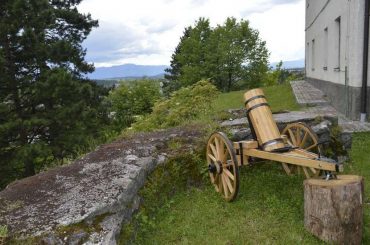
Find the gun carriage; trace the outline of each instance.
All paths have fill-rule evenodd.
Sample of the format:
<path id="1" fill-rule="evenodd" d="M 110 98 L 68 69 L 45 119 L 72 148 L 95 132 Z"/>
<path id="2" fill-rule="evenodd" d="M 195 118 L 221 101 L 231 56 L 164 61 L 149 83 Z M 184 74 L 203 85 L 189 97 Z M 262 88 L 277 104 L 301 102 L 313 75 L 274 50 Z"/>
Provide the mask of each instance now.
<path id="1" fill-rule="evenodd" d="M 281 164 L 283 169 L 288 175 L 299 172 L 303 173 L 306 178 L 325 178 L 329 180 L 336 177 L 336 173 L 343 171 L 343 165 L 332 159 L 326 158 L 321 155 L 321 145 L 318 141 L 318 137 L 310 127 L 304 123 L 296 123 L 288 124 L 280 133 L 268 104 L 265 95 L 261 89 L 253 89 L 244 94 L 246 112 L 253 139 L 245 141 L 231 142 L 223 132 L 216 132 L 211 135 L 208 141 L 207 146 L 206 155 L 210 179 L 216 190 L 223 196 L 226 201 L 233 201 L 237 195 L 239 188 L 239 167 L 246 166 L 258 162 L 257 159 L 268 160 Z"/>

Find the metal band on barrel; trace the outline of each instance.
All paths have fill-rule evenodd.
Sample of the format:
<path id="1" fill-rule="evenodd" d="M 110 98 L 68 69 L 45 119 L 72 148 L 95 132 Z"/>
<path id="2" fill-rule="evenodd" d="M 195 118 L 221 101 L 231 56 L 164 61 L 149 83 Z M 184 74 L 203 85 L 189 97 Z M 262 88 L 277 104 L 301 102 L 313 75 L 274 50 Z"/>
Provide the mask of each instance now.
<path id="1" fill-rule="evenodd" d="M 284 142 L 282 138 L 275 138 L 277 139 L 270 140 L 266 142 L 261 145 L 263 149 L 266 147 L 266 146 L 275 144 L 280 143 L 284 143 Z"/>
<path id="2" fill-rule="evenodd" d="M 260 98 L 265 98 L 265 99 L 267 98 L 263 95 L 259 95 L 252 97 L 245 101 L 245 105 L 254 100 Z"/>
<path id="3" fill-rule="evenodd" d="M 248 109 L 246 113 L 249 114 L 250 110 L 251 112 L 252 110 L 262 106 L 268 106 L 269 107 L 268 103 L 262 103 L 255 105 Z"/>

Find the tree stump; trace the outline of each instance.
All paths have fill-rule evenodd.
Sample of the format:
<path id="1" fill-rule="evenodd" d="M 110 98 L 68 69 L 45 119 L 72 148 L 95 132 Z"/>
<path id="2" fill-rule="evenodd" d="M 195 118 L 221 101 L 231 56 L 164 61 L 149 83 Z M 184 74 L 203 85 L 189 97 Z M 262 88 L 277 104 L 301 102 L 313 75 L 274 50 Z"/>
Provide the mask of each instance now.
<path id="1" fill-rule="evenodd" d="M 361 176 L 349 175 L 338 175 L 336 179 L 327 181 L 322 179 L 308 179 L 304 181 L 304 225 L 307 230 L 319 238 L 330 243 L 341 244 L 361 244 L 362 237 L 363 215 L 363 179 Z"/>

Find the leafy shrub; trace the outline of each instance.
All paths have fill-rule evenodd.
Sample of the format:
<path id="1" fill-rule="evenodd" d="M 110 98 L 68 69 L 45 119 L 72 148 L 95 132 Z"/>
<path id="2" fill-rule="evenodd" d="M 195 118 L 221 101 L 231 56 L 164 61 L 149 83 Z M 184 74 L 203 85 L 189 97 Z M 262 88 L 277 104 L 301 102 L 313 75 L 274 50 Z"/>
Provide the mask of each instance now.
<path id="1" fill-rule="evenodd" d="M 138 80 L 129 85 L 121 83 L 119 87 L 114 90 L 112 90 L 108 97 L 108 102 L 110 103 L 111 107 L 113 122 L 113 126 L 115 131 L 120 131 L 125 128 L 130 126 L 135 121 L 138 116 L 150 113 L 155 102 L 161 97 L 159 84 L 157 81 L 149 80 Z"/>
<path id="2" fill-rule="evenodd" d="M 169 99 L 156 102 L 153 109 L 153 112 L 139 120 L 133 125 L 133 129 L 137 131 L 149 131 L 155 129 L 177 126 L 198 118 L 202 115 L 207 113 L 207 112 L 212 105 L 213 100 L 217 97 L 219 93 L 216 87 L 208 81 L 203 80 L 191 86 L 182 88 L 179 90 L 172 93 Z"/>
<path id="3" fill-rule="evenodd" d="M 283 68 L 282 67 L 283 63 L 281 60 L 276 66 L 275 70 L 270 69 L 266 74 L 265 76 L 266 76 L 264 80 L 264 86 L 272 86 L 274 85 L 286 83 L 294 80 L 297 79 L 296 75 Z"/>

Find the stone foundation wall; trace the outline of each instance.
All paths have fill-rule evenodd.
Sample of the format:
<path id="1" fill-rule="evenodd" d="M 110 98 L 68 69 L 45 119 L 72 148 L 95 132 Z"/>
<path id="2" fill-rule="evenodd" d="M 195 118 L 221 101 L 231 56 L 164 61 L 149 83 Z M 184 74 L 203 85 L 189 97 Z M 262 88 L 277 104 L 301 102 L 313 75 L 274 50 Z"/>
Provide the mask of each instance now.
<path id="1" fill-rule="evenodd" d="M 326 81 L 308 77 L 305 79 L 314 86 L 322 91 L 326 94 L 327 98 L 330 102 L 337 110 L 353 120 L 359 120 L 360 113 L 361 93 L 361 87 L 355 87 L 347 86 Z M 367 103 L 368 117 L 370 113 L 370 87 L 368 87 L 368 98 Z"/>

